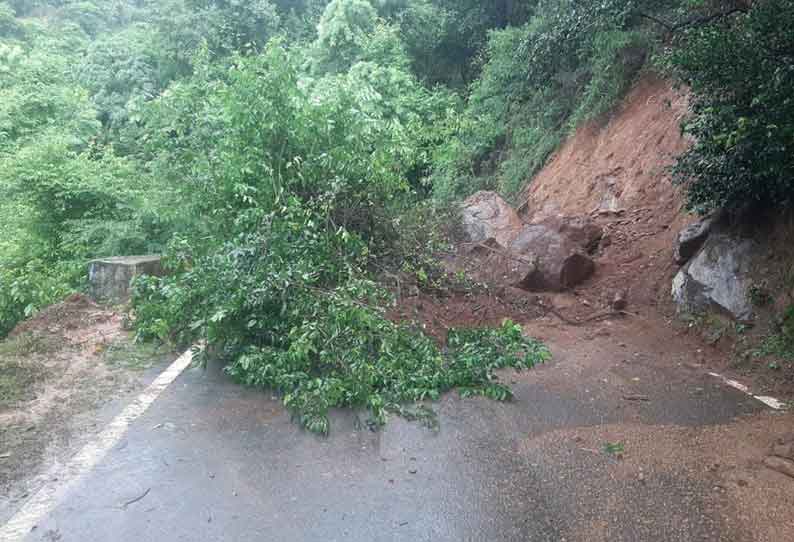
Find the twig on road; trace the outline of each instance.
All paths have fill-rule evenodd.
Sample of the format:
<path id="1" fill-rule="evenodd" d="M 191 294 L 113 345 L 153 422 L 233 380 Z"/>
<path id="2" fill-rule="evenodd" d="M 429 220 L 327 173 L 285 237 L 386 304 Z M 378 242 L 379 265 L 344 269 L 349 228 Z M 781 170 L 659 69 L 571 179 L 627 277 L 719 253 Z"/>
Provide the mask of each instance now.
<path id="1" fill-rule="evenodd" d="M 650 398 L 648 396 L 642 395 L 627 395 L 622 397 L 624 398 L 623 399 L 627 401 L 649 402 L 650 402 Z"/>
<path id="2" fill-rule="evenodd" d="M 126 509 L 129 506 L 144 499 L 149 493 L 151 490 L 151 488 L 148 488 L 144 493 L 137 497 L 131 500 L 126 502 L 122 505 L 122 509 Z"/>

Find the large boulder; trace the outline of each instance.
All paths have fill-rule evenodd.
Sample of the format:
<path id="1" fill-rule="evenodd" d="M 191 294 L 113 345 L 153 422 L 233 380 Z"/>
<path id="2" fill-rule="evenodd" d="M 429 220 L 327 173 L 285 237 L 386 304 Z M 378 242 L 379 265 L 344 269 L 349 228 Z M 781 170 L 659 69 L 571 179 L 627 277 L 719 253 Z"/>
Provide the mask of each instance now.
<path id="1" fill-rule="evenodd" d="M 477 280 L 490 284 L 509 287 L 520 287 L 537 271 L 537 263 L 533 254 L 518 254 L 499 244 L 493 237 L 475 245 L 469 250 L 469 255 L 474 257 L 476 264 L 471 271 Z"/>
<path id="2" fill-rule="evenodd" d="M 679 265 L 684 265 L 698 252 L 705 242 L 709 235 L 715 223 L 715 218 L 711 217 L 699 220 L 682 230 L 677 236 L 674 247 L 674 260 Z"/>
<path id="3" fill-rule="evenodd" d="M 589 255 L 596 250 L 603 235 L 602 229 L 587 217 L 553 217 L 535 224 L 524 224 L 513 208 L 494 192 L 481 191 L 468 198 L 462 206 L 462 218 L 465 231 L 471 243 L 469 252 L 479 263 L 476 274 L 480 280 L 507 286 L 513 286 L 532 291 L 563 291 L 579 284 L 591 276 L 596 267 Z"/>
<path id="4" fill-rule="evenodd" d="M 603 233 L 601 229 L 587 218 L 573 217 L 554 217 L 539 223 L 525 225 L 516 237 L 508 246 L 509 251 L 531 264 L 522 269 L 521 280 L 515 285 L 530 291 L 563 291 L 581 283 L 590 277 L 595 271 L 595 264 L 589 255 L 598 245 Z"/>
<path id="5" fill-rule="evenodd" d="M 751 240 L 735 238 L 725 233 L 712 233 L 699 253 L 678 273 L 673 282 L 672 295 L 679 308 L 679 312 L 701 312 L 716 308 L 726 313 L 736 320 L 746 321 L 753 318 L 753 309 L 748 293 L 752 284 L 751 273 L 754 244 Z"/>
<path id="6" fill-rule="evenodd" d="M 507 247 L 515 238 L 523 225 L 522 221 L 515 210 L 495 192 L 487 191 L 480 191 L 468 198 L 462 205 L 462 220 L 465 232 L 472 243 L 481 243 L 493 238 L 500 246 Z"/>

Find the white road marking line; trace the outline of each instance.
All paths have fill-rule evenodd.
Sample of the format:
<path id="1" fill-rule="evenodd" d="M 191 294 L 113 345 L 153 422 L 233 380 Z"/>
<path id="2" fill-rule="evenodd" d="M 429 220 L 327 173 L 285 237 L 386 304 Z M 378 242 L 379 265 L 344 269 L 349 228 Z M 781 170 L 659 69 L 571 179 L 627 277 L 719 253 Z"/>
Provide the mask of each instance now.
<path id="1" fill-rule="evenodd" d="M 719 374 L 710 371 L 709 375 L 722 380 L 727 385 L 734 388 L 759 401 L 771 408 L 775 410 L 784 410 L 786 407 L 785 403 L 773 397 L 765 396 L 757 396 L 752 393 L 749 387 L 735 380 L 730 379 Z"/>
<path id="2" fill-rule="evenodd" d="M 0 527 L 0 540 L 4 542 L 21 542 L 26 538 L 41 519 L 52 511 L 76 483 L 96 467 L 106 455 L 123 437 L 132 422 L 145 413 L 152 404 L 162 393 L 192 363 L 193 355 L 191 349 L 175 361 L 148 387 L 111 422 L 97 437 L 94 442 L 88 444 L 62 467 L 56 467 L 49 472 L 45 479 L 53 482 L 44 486 L 27 501 L 22 507 L 4 526 Z"/>
<path id="3" fill-rule="evenodd" d="M 765 404 L 771 408 L 775 410 L 784 410 L 786 407 L 785 403 L 773 397 L 765 396 L 754 396 L 757 400 Z"/>

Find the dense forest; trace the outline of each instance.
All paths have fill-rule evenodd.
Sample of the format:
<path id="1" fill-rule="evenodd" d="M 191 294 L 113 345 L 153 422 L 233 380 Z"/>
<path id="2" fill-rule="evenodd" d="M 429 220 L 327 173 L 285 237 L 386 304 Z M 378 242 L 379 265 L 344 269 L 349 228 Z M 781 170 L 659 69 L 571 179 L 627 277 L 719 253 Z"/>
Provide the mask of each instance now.
<path id="1" fill-rule="evenodd" d="M 420 287 L 437 288 L 466 277 L 444 276 L 431 256 L 447 244 L 457 201 L 484 188 L 513 200 L 563 140 L 579 125 L 608 114 L 641 72 L 654 71 L 678 81 L 691 92 L 691 111 L 682 128 L 694 142 L 673 168 L 673 179 L 685 187 L 692 212 L 755 207 L 774 211 L 790 206 L 794 181 L 794 1 L 628 0 L 123 0 L 0 0 L 0 269 L 0 337 L 41 308 L 85 287 L 87 261 L 109 255 L 164 253 L 171 275 L 136 281 L 132 312 L 139 339 L 186 345 L 203 340 L 228 362 L 228 372 L 245 384 L 277 390 L 307 428 L 325 433 L 329 406 L 363 405 L 381 422 L 389 411 L 405 412 L 405 403 L 434 398 L 448 388 L 505 399 L 510 391 L 491 377 L 502 366 L 530 367 L 548 354 L 509 322 L 495 331 L 452 331 L 444 349 L 417 329 L 385 317 L 390 295 L 382 279 L 395 273 L 410 274 Z"/>

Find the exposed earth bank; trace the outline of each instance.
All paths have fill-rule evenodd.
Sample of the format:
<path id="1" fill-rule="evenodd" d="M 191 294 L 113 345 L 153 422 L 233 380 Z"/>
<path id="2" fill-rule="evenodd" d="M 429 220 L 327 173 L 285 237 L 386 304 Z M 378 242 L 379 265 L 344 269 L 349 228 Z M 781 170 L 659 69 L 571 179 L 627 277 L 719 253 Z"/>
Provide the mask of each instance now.
<path id="1" fill-rule="evenodd" d="M 528 301 L 540 306 L 540 313 L 555 313 L 559 319 L 576 325 L 618 310 L 631 320 L 659 316 L 665 327 L 699 336 L 703 343 L 692 352 L 695 359 L 711 358 L 712 369 L 752 381 L 760 391 L 794 399 L 794 364 L 785 359 L 776 359 L 760 346 L 780 329 L 780 318 L 794 302 L 794 221 L 789 217 L 715 215 L 704 221 L 686 209 L 682 189 L 672 184 L 667 169 L 688 144 L 681 134 L 680 123 L 688 108 L 687 94 L 651 74 L 641 78 L 613 114 L 582 127 L 550 158 L 545 168 L 529 182 L 514 211 L 483 193 L 473 196 L 464 206 L 464 220 L 471 222 L 472 207 L 494 225 L 467 227 L 476 245 L 464 247 L 461 267 L 478 279 L 539 294 Z M 528 231 L 536 238 L 526 249 L 516 250 L 517 241 Z M 535 232 L 551 223 L 558 225 L 538 243 Z M 538 281 L 550 270 L 557 272 L 556 281 Z M 508 298 L 526 297 L 513 291 Z M 658 333 L 666 335 L 670 329 L 658 329 Z M 540 282 L 552 287 L 534 287 Z M 496 212 L 481 213 L 482 207 Z M 560 284 L 575 276 L 571 284 Z"/>

